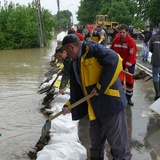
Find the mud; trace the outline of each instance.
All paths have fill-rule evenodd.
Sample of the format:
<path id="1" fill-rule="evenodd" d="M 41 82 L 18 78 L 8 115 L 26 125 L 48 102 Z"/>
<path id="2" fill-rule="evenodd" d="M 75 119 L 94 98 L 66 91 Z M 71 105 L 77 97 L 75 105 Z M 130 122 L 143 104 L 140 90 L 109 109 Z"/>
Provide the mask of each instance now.
<path id="1" fill-rule="evenodd" d="M 49 132 L 45 137 L 43 140 L 40 136 L 40 138 L 36 144 L 34 148 L 34 150 L 30 151 L 29 150 L 28 156 L 29 156 L 31 160 L 36 160 L 37 156 L 37 153 L 42 150 L 45 145 L 47 145 L 50 139 L 50 137 Z"/>

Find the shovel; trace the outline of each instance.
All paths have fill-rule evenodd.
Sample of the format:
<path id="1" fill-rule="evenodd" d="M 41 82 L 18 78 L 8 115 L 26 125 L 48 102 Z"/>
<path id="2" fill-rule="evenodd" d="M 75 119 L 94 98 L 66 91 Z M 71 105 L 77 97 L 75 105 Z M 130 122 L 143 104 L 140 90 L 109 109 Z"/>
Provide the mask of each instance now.
<path id="1" fill-rule="evenodd" d="M 50 86 L 48 86 L 37 91 L 38 94 L 42 94 L 46 92 L 49 92 L 52 88 L 54 84 L 57 80 L 60 74 L 57 74 L 56 78 L 54 79 Z M 61 71 L 61 70 L 60 69 L 60 71 Z"/>
<path id="2" fill-rule="evenodd" d="M 53 100 L 54 99 L 60 95 L 62 93 L 57 92 L 59 93 L 57 93 L 53 96 Z M 64 89 L 65 91 L 68 87 L 68 84 Z M 62 96 L 64 94 L 63 92 Z"/>
<path id="3" fill-rule="evenodd" d="M 62 111 L 59 112 L 53 116 L 48 119 L 44 125 L 41 132 L 41 137 L 40 138 L 41 140 L 45 139 L 45 138 L 48 134 L 51 128 L 51 120 L 52 120 L 59 116 L 64 112 Z M 89 99 L 94 96 L 94 94 L 90 94 L 81 99 L 69 106 L 68 107 L 70 110 L 75 107 Z"/>

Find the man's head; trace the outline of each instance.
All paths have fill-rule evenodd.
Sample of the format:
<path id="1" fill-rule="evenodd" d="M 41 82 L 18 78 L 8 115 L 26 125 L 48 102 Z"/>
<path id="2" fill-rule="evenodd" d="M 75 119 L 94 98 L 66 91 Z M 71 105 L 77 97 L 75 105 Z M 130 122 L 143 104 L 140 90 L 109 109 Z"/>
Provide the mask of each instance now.
<path id="1" fill-rule="evenodd" d="M 66 35 L 63 39 L 62 43 L 63 49 L 64 50 L 66 51 L 68 56 L 73 59 L 77 59 L 78 57 L 78 55 L 81 45 L 82 42 L 80 41 L 79 37 L 78 37 L 74 34 L 68 34 L 70 35 Z"/>
<path id="2" fill-rule="evenodd" d="M 146 27 L 147 32 L 148 31 L 150 30 L 150 26 L 148 24 Z"/>
<path id="3" fill-rule="evenodd" d="M 100 24 L 98 24 L 97 27 L 97 31 L 101 31 L 103 28 L 104 27 Z"/>
<path id="4" fill-rule="evenodd" d="M 93 33 L 93 26 L 92 25 L 88 25 L 87 28 L 89 33 Z"/>
<path id="5" fill-rule="evenodd" d="M 71 28 L 68 30 L 68 34 L 75 34 L 77 32 L 73 29 L 75 28 Z"/>
<path id="6" fill-rule="evenodd" d="M 127 25 L 123 24 L 119 26 L 119 32 L 122 40 L 123 40 L 127 37 L 129 29 Z"/>
<path id="7" fill-rule="evenodd" d="M 55 51 L 55 52 L 58 57 L 58 59 L 60 59 L 61 60 L 66 58 L 67 56 L 67 54 L 65 50 L 64 52 L 62 45 L 59 46 L 58 45 Z"/>

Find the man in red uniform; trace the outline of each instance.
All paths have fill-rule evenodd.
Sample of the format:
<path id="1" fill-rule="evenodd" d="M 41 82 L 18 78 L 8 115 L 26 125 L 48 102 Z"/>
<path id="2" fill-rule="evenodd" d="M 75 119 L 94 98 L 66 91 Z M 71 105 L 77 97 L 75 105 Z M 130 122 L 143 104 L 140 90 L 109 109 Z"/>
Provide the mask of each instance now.
<path id="1" fill-rule="evenodd" d="M 124 24 L 122 24 L 119 29 L 119 33 L 113 41 L 110 48 L 117 52 L 121 57 L 123 60 L 123 69 L 125 72 L 121 72 L 120 75 L 120 79 L 124 88 L 126 92 L 126 96 L 128 101 L 128 105 L 133 106 L 134 104 L 131 99 L 133 95 L 133 92 L 134 80 L 131 75 L 127 74 L 126 72 L 128 72 L 132 74 L 134 74 L 136 61 L 137 48 L 136 44 L 134 40 L 129 34 L 128 32 L 129 30 L 128 26 Z"/>

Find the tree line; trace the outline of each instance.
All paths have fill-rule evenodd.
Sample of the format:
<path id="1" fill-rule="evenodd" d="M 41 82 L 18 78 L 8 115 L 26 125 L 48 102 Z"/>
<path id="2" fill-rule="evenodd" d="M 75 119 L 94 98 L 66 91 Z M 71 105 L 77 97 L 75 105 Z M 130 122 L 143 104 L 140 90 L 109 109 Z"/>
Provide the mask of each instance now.
<path id="1" fill-rule="evenodd" d="M 147 22 L 148 23 L 149 23 L 151 27 L 157 26 L 160 22 L 160 10 L 158 9 L 160 6 L 160 0 L 97 0 L 81 0 L 79 9 L 77 13 L 77 19 L 83 24 L 94 24 L 96 15 L 101 14 L 107 14 L 110 20 L 113 21 L 119 22 L 121 24 L 133 25 L 134 27 L 139 28 L 137 27 L 144 29 Z"/>
<path id="2" fill-rule="evenodd" d="M 8 3 L 8 2 L 9 1 L 5 0 L 3 7 L 0 3 L 0 50 L 9 50 L 13 49 L 30 48 L 35 48 L 40 46 L 39 34 L 37 16 L 37 10 L 35 2 L 33 1 L 26 6 L 27 5 L 21 5 L 18 3 L 16 4 L 12 2 Z M 60 24 L 57 18 L 57 13 L 56 15 L 52 15 L 50 11 L 46 9 L 42 8 L 41 11 L 42 15 L 42 19 L 44 31 L 44 41 L 45 45 L 48 45 L 51 39 L 53 39 L 53 31 L 55 32 L 60 29 L 62 30 L 66 30 L 66 25 L 71 25 L 71 21 L 70 19 L 71 15 L 71 11 L 62 11 L 59 13 L 61 19 Z"/>

